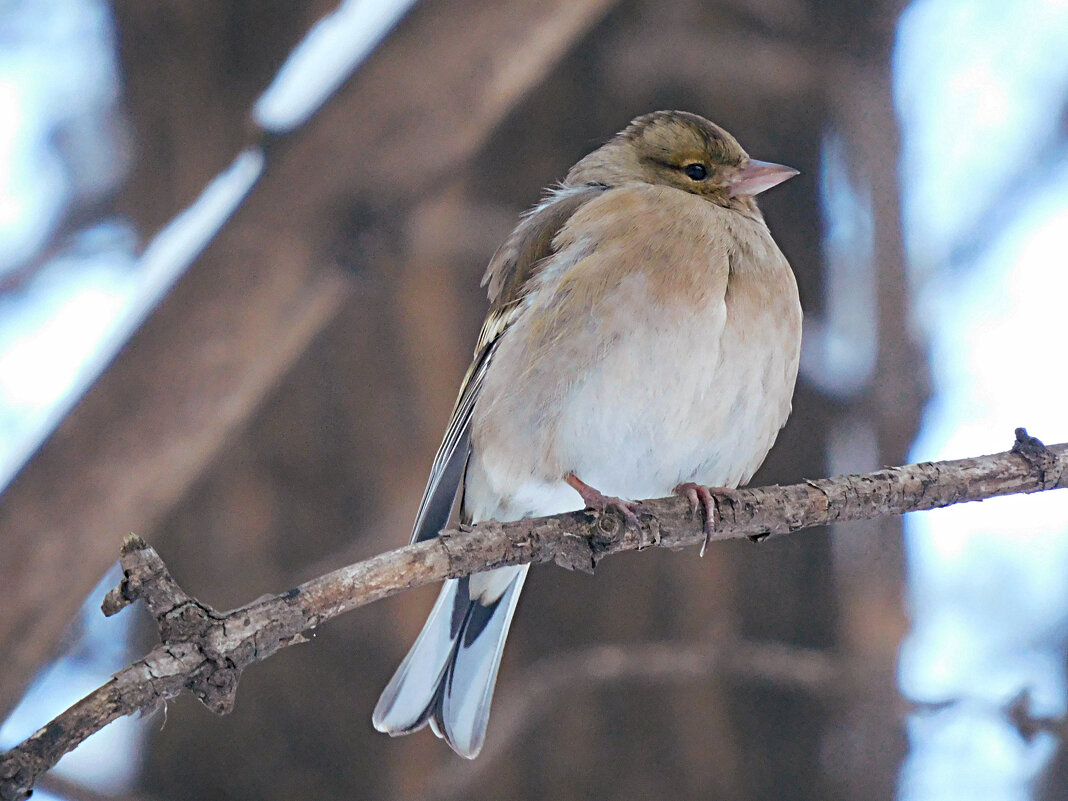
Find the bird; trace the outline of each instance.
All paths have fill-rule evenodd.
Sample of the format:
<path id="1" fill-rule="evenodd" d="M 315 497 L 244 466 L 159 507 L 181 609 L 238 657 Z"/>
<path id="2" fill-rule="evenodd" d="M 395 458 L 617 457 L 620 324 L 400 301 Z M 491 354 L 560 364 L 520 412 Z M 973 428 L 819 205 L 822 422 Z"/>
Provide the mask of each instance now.
<path id="1" fill-rule="evenodd" d="M 701 506 L 707 541 L 715 526 L 718 504 L 758 469 L 789 416 L 800 353 L 802 312 L 795 278 L 753 198 L 799 173 L 791 167 L 752 159 L 729 132 L 699 115 L 682 111 L 660 111 L 641 116 L 583 159 L 525 215 L 493 256 L 482 279 L 491 303 L 417 512 L 412 543 L 435 537 L 448 524 L 458 494 L 460 522 L 508 521 L 586 509 L 597 515 L 614 509 L 633 524 L 642 510 L 637 500 L 676 493 L 689 499 L 695 515 Z M 397 737 L 429 726 L 462 757 L 474 759 L 483 746 L 500 660 L 529 565 L 504 567 L 446 581 L 422 631 L 385 688 L 371 718 L 376 729 Z"/>

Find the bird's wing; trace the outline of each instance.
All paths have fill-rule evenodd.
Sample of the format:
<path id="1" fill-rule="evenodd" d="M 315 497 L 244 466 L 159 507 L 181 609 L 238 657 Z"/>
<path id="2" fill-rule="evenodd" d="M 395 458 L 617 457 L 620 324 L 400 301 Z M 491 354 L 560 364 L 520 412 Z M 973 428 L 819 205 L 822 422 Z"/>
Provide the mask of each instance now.
<path id="1" fill-rule="evenodd" d="M 599 185 L 560 189 L 552 193 L 545 201 L 528 213 L 492 258 L 482 283 L 487 286 L 491 307 L 480 332 L 473 361 L 464 378 L 442 442 L 436 454 L 418 511 L 411 539 L 412 544 L 434 537 L 447 524 L 470 450 L 469 433 L 471 416 L 485 376 L 500 338 L 522 313 L 521 301 L 528 291 L 530 282 L 548 257 L 555 253 L 554 238 L 570 217 L 583 205 L 602 193 L 606 187 Z"/>
<path id="2" fill-rule="evenodd" d="M 526 293 L 526 289 L 546 258 L 555 252 L 553 241 L 557 233 L 582 206 L 599 196 L 609 187 L 599 184 L 574 186 L 563 186 L 549 193 L 542 203 L 530 210 L 490 260 L 481 283 L 488 288 L 489 298 L 494 308 L 518 302 Z"/>

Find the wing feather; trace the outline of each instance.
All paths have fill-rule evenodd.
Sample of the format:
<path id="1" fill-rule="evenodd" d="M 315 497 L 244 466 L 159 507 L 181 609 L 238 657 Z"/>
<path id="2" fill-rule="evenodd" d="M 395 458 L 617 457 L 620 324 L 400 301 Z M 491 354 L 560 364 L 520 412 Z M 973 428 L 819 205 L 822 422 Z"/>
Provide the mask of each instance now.
<path id="1" fill-rule="evenodd" d="M 473 361 L 464 378 L 442 442 L 434 459 L 418 511 L 411 539 L 412 543 L 432 538 L 447 525 L 470 451 L 470 427 L 472 414 L 499 340 L 523 311 L 522 301 L 533 278 L 546 258 L 554 253 L 554 239 L 559 231 L 580 207 L 602 193 L 607 186 L 561 187 L 549 195 L 546 200 L 527 214 L 490 261 L 482 284 L 489 285 L 490 310 L 480 332 Z"/>
<path id="2" fill-rule="evenodd" d="M 434 537 L 448 523 L 457 490 L 460 484 L 470 450 L 469 433 L 472 412 L 499 338 L 516 314 L 516 307 L 511 307 L 508 314 L 490 314 L 483 327 L 475 357 L 465 376 L 444 436 L 433 462 L 427 484 L 421 500 L 412 534 L 411 544 Z"/>

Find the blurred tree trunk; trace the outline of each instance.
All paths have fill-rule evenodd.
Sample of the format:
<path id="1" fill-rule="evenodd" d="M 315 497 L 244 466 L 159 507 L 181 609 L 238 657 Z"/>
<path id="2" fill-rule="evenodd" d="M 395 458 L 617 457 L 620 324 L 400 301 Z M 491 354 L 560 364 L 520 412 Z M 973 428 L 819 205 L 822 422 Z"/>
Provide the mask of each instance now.
<path id="1" fill-rule="evenodd" d="M 249 352 L 241 335 L 263 318 L 265 309 L 250 302 L 255 293 L 240 285 L 235 289 L 250 307 L 232 315 L 246 325 L 219 326 L 227 281 L 241 283 L 232 268 L 211 276 L 215 283 L 203 299 L 189 281 L 184 297 L 196 300 L 186 308 L 178 291 L 171 294 L 157 318 L 176 311 L 177 326 L 146 324 L 7 488 L 0 503 L 0 529 L 5 537 L 0 572 L 0 720 L 15 703 L 36 669 L 53 657 L 63 631 L 116 556 L 123 532 L 148 530 L 198 470 L 198 462 L 224 438 L 231 420 L 247 412 L 255 396 L 239 378 L 224 402 L 217 402 L 217 376 L 243 359 L 261 383 L 282 368 L 292 350 L 303 348 L 303 331 L 332 301 L 310 293 L 282 306 L 289 330 L 274 324 L 276 352 Z M 256 11 L 222 2 L 191 11 L 186 3 L 115 4 L 121 43 L 129 68 L 124 91 L 139 128 L 141 153 L 116 205 L 150 234 L 197 196 L 206 183 L 229 162 L 248 138 L 247 109 L 315 13 L 313 4 L 293 12 L 287 4 L 267 3 Z M 299 273 L 274 271 L 261 296 L 281 286 L 282 295 L 301 282 Z M 222 354 L 208 345 L 229 337 L 229 350 Z M 336 285 L 320 274 L 312 278 L 319 288 Z M 240 260 L 232 249 L 222 261 L 227 267 Z"/>

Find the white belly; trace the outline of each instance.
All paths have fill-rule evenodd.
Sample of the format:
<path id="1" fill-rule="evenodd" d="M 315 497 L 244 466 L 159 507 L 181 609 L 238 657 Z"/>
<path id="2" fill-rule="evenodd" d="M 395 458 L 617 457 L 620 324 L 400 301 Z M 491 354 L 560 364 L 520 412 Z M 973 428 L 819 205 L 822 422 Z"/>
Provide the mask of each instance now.
<path id="1" fill-rule="evenodd" d="M 682 315 L 648 304 L 645 275 L 632 275 L 607 297 L 597 325 L 560 341 L 558 351 L 521 375 L 504 369 L 500 388 L 487 381 L 487 390 L 499 392 L 494 403 L 476 409 L 472 432 L 475 445 L 468 470 L 465 506 L 472 519 L 510 519 L 580 509 L 583 502 L 561 479 L 569 471 L 606 494 L 632 499 L 667 496 L 678 483 L 692 480 L 706 485 L 733 487 L 747 480 L 761 463 L 788 415 L 797 367 L 800 319 L 793 279 L 782 303 L 769 303 L 765 293 L 730 292 Z M 502 348 L 496 357 L 506 363 L 521 358 L 524 331 L 520 320 Z M 570 372 L 559 365 L 580 365 Z"/>

